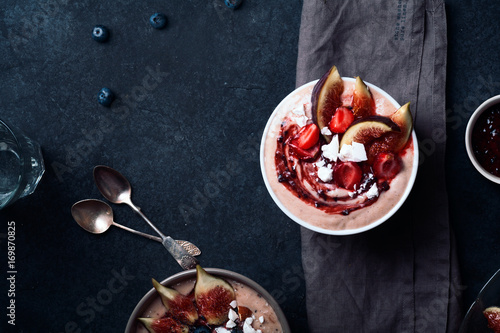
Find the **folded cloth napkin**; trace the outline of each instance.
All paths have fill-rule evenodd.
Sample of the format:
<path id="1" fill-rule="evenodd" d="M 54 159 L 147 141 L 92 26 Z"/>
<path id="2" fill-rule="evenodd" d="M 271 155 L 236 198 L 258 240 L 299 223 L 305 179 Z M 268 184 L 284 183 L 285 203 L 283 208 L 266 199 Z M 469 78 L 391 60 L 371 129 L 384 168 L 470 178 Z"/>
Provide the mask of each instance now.
<path id="1" fill-rule="evenodd" d="M 459 272 L 448 214 L 444 164 L 446 134 L 445 103 L 446 63 L 447 50 L 445 10 L 443 0 L 304 0 L 299 39 L 296 86 L 320 78 L 332 65 L 336 65 L 342 76 L 359 76 L 385 90 L 401 104 L 410 101 L 416 131 L 420 146 L 420 163 L 417 177 L 412 193 L 398 213 L 382 225 L 364 233 L 350 236 L 328 236 L 302 228 L 302 260 L 306 283 L 308 320 L 311 332 L 457 332 L 462 317 Z"/>

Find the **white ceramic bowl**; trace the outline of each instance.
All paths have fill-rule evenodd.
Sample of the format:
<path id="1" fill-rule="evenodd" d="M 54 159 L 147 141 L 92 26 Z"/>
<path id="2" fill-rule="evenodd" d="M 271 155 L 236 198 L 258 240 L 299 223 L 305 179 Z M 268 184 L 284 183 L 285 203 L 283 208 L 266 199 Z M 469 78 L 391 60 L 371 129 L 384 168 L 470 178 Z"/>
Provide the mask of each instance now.
<path id="1" fill-rule="evenodd" d="M 478 172 L 486 178 L 495 183 L 500 184 L 500 178 L 490 173 L 481 166 L 476 157 L 473 151 L 472 142 L 472 135 L 473 129 L 480 115 L 486 110 L 492 106 L 500 103 L 500 94 L 487 100 L 480 105 L 471 116 L 468 122 L 466 130 L 465 139 L 466 148 L 469 158 L 474 166 Z"/>
<path id="2" fill-rule="evenodd" d="M 317 80 L 308 83 L 298 88 L 283 99 L 273 112 L 268 121 L 263 133 L 260 151 L 260 159 L 261 171 L 268 191 L 276 204 L 287 216 L 300 225 L 316 232 L 333 235 L 350 235 L 360 233 L 371 229 L 381 224 L 390 218 L 403 204 L 410 193 L 416 178 L 418 166 L 418 161 L 419 155 L 418 144 L 415 131 L 412 132 L 413 146 L 413 167 L 409 180 L 403 193 L 397 202 L 385 215 L 380 218 L 375 219 L 370 223 L 362 227 L 350 229 L 335 230 L 323 228 L 313 225 L 307 221 L 307 219 L 300 218 L 295 215 L 286 207 L 273 190 L 267 175 L 265 163 L 265 145 L 270 129 L 273 125 L 274 119 L 280 110 L 291 105 L 299 93 L 305 89 L 311 89 L 319 81 Z M 379 93 L 392 104 L 397 109 L 401 107 L 391 96 L 381 89 L 372 84 L 365 82 L 370 89 Z M 344 82 L 356 82 L 353 78 L 343 77 Z M 301 201 L 296 205 L 308 205 Z"/>

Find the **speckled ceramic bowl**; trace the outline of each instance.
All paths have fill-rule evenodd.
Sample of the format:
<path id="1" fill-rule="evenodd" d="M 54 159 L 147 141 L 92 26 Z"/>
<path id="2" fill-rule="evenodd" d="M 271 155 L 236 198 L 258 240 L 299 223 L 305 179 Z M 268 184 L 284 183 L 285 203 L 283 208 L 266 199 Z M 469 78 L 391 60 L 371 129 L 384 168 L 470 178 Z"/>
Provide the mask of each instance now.
<path id="1" fill-rule="evenodd" d="M 274 311 L 281 325 L 283 333 L 290 333 L 291 331 L 286 318 L 278 303 L 276 301 L 264 288 L 252 280 L 240 274 L 227 270 L 215 268 L 205 268 L 205 271 L 215 276 L 217 276 L 226 280 L 233 280 L 249 287 L 254 290 L 264 298 Z M 161 298 L 153 287 L 139 302 L 132 313 L 126 326 L 125 333 L 136 333 L 141 325 L 136 318 L 143 317 L 147 309 L 151 306 L 153 302 L 157 301 Z M 196 279 L 196 270 L 192 269 L 178 273 L 162 281 L 161 283 L 166 286 L 172 286 L 188 280 Z"/>
<path id="2" fill-rule="evenodd" d="M 489 180 L 495 183 L 500 184 L 500 178 L 492 174 L 485 169 L 478 161 L 474 153 L 472 145 L 472 135 L 473 129 L 477 121 L 481 114 L 492 106 L 500 103 L 500 94 L 487 100 L 478 107 L 475 111 L 470 118 L 466 129 L 465 140 L 466 148 L 469 158 L 476 169 L 479 173 Z"/>

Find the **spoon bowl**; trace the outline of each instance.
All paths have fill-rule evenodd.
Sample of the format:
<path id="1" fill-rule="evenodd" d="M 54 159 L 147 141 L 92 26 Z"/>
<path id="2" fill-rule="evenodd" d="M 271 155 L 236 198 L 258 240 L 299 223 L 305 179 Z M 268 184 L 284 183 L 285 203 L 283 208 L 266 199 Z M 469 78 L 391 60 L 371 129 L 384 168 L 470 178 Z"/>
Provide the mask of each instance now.
<path id="1" fill-rule="evenodd" d="M 78 202 L 72 206 L 71 211 L 73 217 L 80 226 L 87 231 L 96 234 L 101 234 L 108 230 L 111 225 L 113 225 L 113 212 L 111 207 L 104 202 L 97 200 L 84 200 Z"/>
<path id="2" fill-rule="evenodd" d="M 162 243 L 162 239 L 130 228 L 114 222 L 112 209 L 109 205 L 102 201 L 94 199 L 85 199 L 87 200 L 82 200 L 74 204 L 71 209 L 72 215 L 77 223 L 85 230 L 94 234 L 101 234 L 108 230 L 111 225 L 113 225 L 130 232 L 158 242 Z M 181 240 L 174 241 L 187 251 L 191 256 L 197 256 L 201 254 L 199 248 L 190 242 Z"/>
<path id="3" fill-rule="evenodd" d="M 95 167 L 93 172 L 95 183 L 102 195 L 108 200 L 113 203 L 120 204 L 122 203 L 131 204 L 131 186 L 127 179 L 121 174 L 117 171 L 107 166 L 100 165 Z"/>

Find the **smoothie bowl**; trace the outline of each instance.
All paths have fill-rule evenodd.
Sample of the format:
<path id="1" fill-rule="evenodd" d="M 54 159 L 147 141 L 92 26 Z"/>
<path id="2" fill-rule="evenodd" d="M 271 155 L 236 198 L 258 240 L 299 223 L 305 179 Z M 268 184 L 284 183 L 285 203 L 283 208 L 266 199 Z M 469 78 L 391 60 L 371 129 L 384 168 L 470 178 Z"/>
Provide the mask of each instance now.
<path id="1" fill-rule="evenodd" d="M 266 333 L 291 332 L 284 314 L 278 304 L 268 292 L 254 281 L 242 275 L 228 270 L 213 268 L 202 268 L 198 265 L 196 269 L 181 272 L 170 277 L 159 283 L 153 280 L 154 287 L 140 301 L 131 315 L 124 333 L 172 332 L 187 333 Z"/>
<path id="2" fill-rule="evenodd" d="M 308 83 L 298 88 L 286 97 L 276 108 L 268 121 L 262 137 L 260 155 L 261 171 L 268 191 L 279 208 L 291 219 L 303 226 L 317 232 L 336 235 L 350 235 L 368 230 L 383 223 L 400 208 L 408 196 L 415 181 L 418 164 L 418 145 L 413 126 L 409 103 L 401 106 L 389 95 L 381 89 L 360 79 L 341 77 L 335 66 L 319 80 Z"/>

